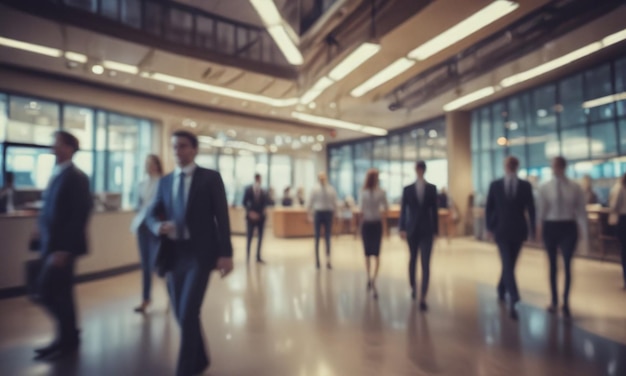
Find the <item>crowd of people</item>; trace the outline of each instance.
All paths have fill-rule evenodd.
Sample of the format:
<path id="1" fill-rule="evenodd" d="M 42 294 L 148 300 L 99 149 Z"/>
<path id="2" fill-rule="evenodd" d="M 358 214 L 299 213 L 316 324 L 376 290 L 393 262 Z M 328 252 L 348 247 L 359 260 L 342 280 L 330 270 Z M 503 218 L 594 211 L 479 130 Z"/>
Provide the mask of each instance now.
<path id="1" fill-rule="evenodd" d="M 136 216 L 130 229 L 136 234 L 142 267 L 143 290 L 140 304 L 134 311 L 145 314 L 151 301 L 152 276 L 155 271 L 165 277 L 172 310 L 182 332 L 176 375 L 192 375 L 202 373 L 211 363 L 202 334 L 200 311 L 211 272 L 216 271 L 224 278 L 233 270 L 233 252 L 225 187 L 219 173 L 196 165 L 194 161 L 198 152 L 198 138 L 185 130 L 172 133 L 171 144 L 176 162 L 175 170 L 165 176 L 159 156 L 149 155 L 146 161 L 146 179 L 140 183 Z M 551 300 L 547 311 L 556 313 L 560 301 L 563 316 L 570 317 L 569 295 L 572 277 L 571 262 L 578 242 L 588 240 L 585 206 L 587 199 L 582 188 L 566 176 L 567 161 L 561 157 L 554 158 L 552 164 L 553 178 L 541 186 L 536 200 L 529 182 L 518 178 L 519 161 L 511 155 L 504 163 L 505 176 L 491 183 L 486 204 L 486 226 L 498 246 L 502 269 L 501 277 L 496 289 L 499 301 L 508 302 L 511 318 L 517 319 L 517 305 L 521 299 L 515 277 L 515 266 L 523 244 L 529 238 L 542 239 L 550 265 L 549 276 Z M 72 163 L 72 157 L 79 149 L 78 140 L 68 132 L 60 131 L 55 134 L 53 152 L 56 157 L 56 165 L 45 193 L 37 231 L 33 235 L 33 248 L 40 250 L 42 267 L 38 280 L 37 300 L 54 318 L 58 326 L 57 338 L 49 345 L 35 350 L 37 360 L 74 352 L 80 343 L 73 293 L 75 263 L 78 257 L 87 253 L 86 228 L 93 207 L 88 177 Z M 426 180 L 426 162 L 418 161 L 415 166 L 416 181 L 404 188 L 400 205 L 399 234 L 406 241 L 409 253 L 408 278 L 412 300 L 418 300 L 421 311 L 428 311 L 427 297 L 430 277 L 430 258 L 439 231 L 438 208 L 454 205 L 450 198 Z M 377 298 L 376 282 L 379 271 L 383 225 L 389 207 L 386 192 L 380 188 L 378 170 L 370 169 L 367 174 L 357 203 L 362 215 L 361 232 L 367 277 L 367 291 Z M 322 171 L 306 203 L 314 230 L 315 266 L 320 269 L 320 238 L 324 235 L 326 268 L 331 270 L 331 238 L 333 219 L 339 208 L 337 194 Z M 262 240 L 270 198 L 268 192 L 262 188 L 262 175 L 256 174 L 252 185 L 246 188 L 242 203 L 246 210 L 246 258 L 249 263 L 253 236 L 257 233 L 256 262 L 263 265 Z M 625 289 L 626 285 L 626 174 L 611 192 L 610 210 L 621 241 Z M 559 248 L 565 264 L 565 285 L 561 301 L 557 289 L 557 256 Z M 12 180 L 7 179 L 7 187 L 0 192 L 0 199 L 12 194 Z M 284 207 L 294 203 L 288 187 L 282 200 Z M 418 257 L 421 261 L 421 277 L 419 285 L 416 278 Z M 305 204 L 303 193 L 298 192 L 296 199 L 301 206 Z"/>

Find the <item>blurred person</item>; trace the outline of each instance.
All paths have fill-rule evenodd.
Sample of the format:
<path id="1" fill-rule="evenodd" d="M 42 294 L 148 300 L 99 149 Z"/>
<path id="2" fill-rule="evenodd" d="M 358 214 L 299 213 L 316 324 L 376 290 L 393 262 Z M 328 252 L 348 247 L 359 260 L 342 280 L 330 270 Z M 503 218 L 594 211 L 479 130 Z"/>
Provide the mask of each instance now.
<path id="1" fill-rule="evenodd" d="M 208 284 L 211 270 L 218 270 L 223 278 L 233 270 L 231 237 L 227 199 L 221 175 L 217 171 L 201 168 L 194 163 L 198 152 L 198 138 L 188 131 L 177 131 L 172 134 L 171 143 L 177 166 L 173 172 L 162 178 L 159 182 L 155 199 L 150 207 L 146 221 L 153 233 L 166 237 L 160 242 L 168 241 L 171 246 L 173 259 L 165 272 L 170 297 L 177 321 L 181 330 L 181 338 L 176 375 L 181 376 L 200 374 L 211 365 L 210 359 L 205 348 L 201 323 L 199 315 Z"/>
<path id="2" fill-rule="evenodd" d="M 301 187 L 297 189 L 296 197 L 297 201 L 300 206 L 304 206 L 305 204 L 305 192 L 303 188 Z"/>
<path id="3" fill-rule="evenodd" d="M 283 196 L 281 204 L 284 207 L 291 207 L 293 204 L 293 200 L 290 193 L 291 192 L 291 188 L 290 187 L 286 187 L 283 192 Z"/>
<path id="4" fill-rule="evenodd" d="M 586 199 L 583 189 L 576 183 L 568 179 L 566 175 L 567 161 L 562 157 L 555 157 L 552 161 L 553 178 L 539 188 L 539 208 L 537 233 L 542 235 L 545 247 L 548 255 L 550 267 L 549 276 L 552 300 L 548 308 L 549 313 L 556 313 L 558 308 L 557 263 L 557 252 L 560 247 L 563 256 L 565 275 L 565 285 L 563 295 L 562 313 L 568 319 L 571 315 L 569 301 L 571 282 L 571 262 L 580 237 L 586 242 L 588 238 Z"/>
<path id="5" fill-rule="evenodd" d="M 616 183 L 611 190 L 610 195 L 610 205 L 611 214 L 617 217 L 613 224 L 617 224 L 616 233 L 621 245 L 621 259 L 622 263 L 624 284 L 623 287 L 626 291 L 626 172 Z"/>
<path id="6" fill-rule="evenodd" d="M 275 191 L 273 187 L 270 187 L 268 190 L 266 197 L 267 202 L 267 206 L 275 206 Z"/>
<path id="7" fill-rule="evenodd" d="M 513 156 L 508 156 L 504 162 L 505 177 L 492 182 L 489 188 L 486 209 L 486 222 L 489 233 L 494 239 L 498 247 L 502 266 L 501 276 L 497 288 L 498 300 L 504 303 L 508 292 L 510 313 L 511 319 L 518 320 L 516 304 L 521 300 L 516 281 L 515 269 L 521 248 L 526 239 L 534 237 L 535 221 L 535 205 L 531 184 L 527 181 L 518 178 L 517 173 L 519 166 L 519 160 Z M 527 222 L 526 214 L 530 220 L 530 227 Z"/>
<path id="8" fill-rule="evenodd" d="M 597 195 L 593 189 L 593 182 L 590 176 L 588 175 L 584 175 L 581 181 L 581 184 L 585 197 L 586 204 L 598 204 L 599 200 Z"/>
<path id="9" fill-rule="evenodd" d="M 48 185 L 43 194 L 43 206 L 39 216 L 38 229 L 33 236 L 33 241 L 38 244 L 42 262 L 42 268 L 39 278 L 38 300 L 44 306 L 57 323 L 57 337 L 50 345 L 35 350 L 37 360 L 52 356 L 61 356 L 75 351 L 80 343 L 73 289 L 74 281 L 75 264 L 78 257 L 87 253 L 87 227 L 93 204 L 88 177 L 72 163 L 73 156 L 79 149 L 79 142 L 76 137 L 66 131 L 57 131 L 54 136 L 54 142 L 52 149 L 56 162 Z"/>
<path id="10" fill-rule="evenodd" d="M 360 207 L 363 217 L 362 219 L 361 230 L 365 256 L 367 276 L 367 290 L 372 292 L 374 298 L 377 298 L 376 279 L 378 274 L 380 263 L 380 250 L 382 237 L 383 225 L 382 221 L 385 217 L 388 210 L 388 204 L 386 196 L 386 192 L 379 187 L 379 171 L 376 169 L 370 169 L 367 173 L 363 188 L 360 194 Z M 371 270 L 371 259 L 374 258 L 374 270 L 372 274 Z"/>
<path id="11" fill-rule="evenodd" d="M 4 178 L 4 185 L 2 189 L 0 189 L 0 214 L 7 213 L 11 213 L 15 211 L 14 198 L 15 194 L 14 179 L 14 172 L 6 172 Z"/>
<path id="12" fill-rule="evenodd" d="M 158 183 L 163 174 L 162 164 L 159 157 L 155 155 L 148 155 L 145 162 L 145 170 L 147 178 L 139 183 L 138 190 L 138 194 L 137 213 L 131 225 L 131 231 L 136 234 L 140 256 L 142 271 L 142 286 L 143 284 L 142 303 L 133 310 L 139 313 L 145 313 L 151 301 L 151 288 L 155 259 L 158 249 L 159 241 L 158 237 L 153 234 L 146 224 L 146 219 L 149 208 L 156 195 Z"/>
<path id="13" fill-rule="evenodd" d="M 426 301 L 430 276 L 430 259 L 434 241 L 438 234 L 438 223 L 437 190 L 436 186 L 427 182 L 424 177 L 426 170 L 426 162 L 418 161 L 415 167 L 417 177 L 416 182 L 404 188 L 402 196 L 399 224 L 400 235 L 403 240 L 407 240 L 410 252 L 409 271 L 409 278 L 412 299 L 416 300 L 416 269 L 418 252 L 421 252 L 421 258 L 422 280 L 420 300 L 420 309 L 425 312 L 428 308 Z"/>
<path id="14" fill-rule="evenodd" d="M 313 217 L 314 224 L 315 242 L 316 268 L 320 270 L 319 245 L 321 227 L 324 226 L 325 244 L 326 242 L 327 269 L 332 269 L 330 258 L 331 254 L 331 238 L 334 216 L 338 209 L 337 200 L 337 196 L 334 188 L 327 182 L 327 176 L 325 172 L 319 172 L 318 177 L 319 185 L 312 190 L 308 205 L 309 215 Z"/>
<path id="15" fill-rule="evenodd" d="M 268 196 L 261 186 L 261 174 L 255 174 L 254 179 L 254 184 L 246 188 L 243 200 L 243 205 L 246 210 L 247 238 L 246 247 L 247 262 L 249 262 L 250 256 L 250 249 L 255 228 L 258 234 L 256 261 L 262 264 L 264 262 L 261 256 L 261 249 L 266 217 L 266 209 L 268 205 Z"/>

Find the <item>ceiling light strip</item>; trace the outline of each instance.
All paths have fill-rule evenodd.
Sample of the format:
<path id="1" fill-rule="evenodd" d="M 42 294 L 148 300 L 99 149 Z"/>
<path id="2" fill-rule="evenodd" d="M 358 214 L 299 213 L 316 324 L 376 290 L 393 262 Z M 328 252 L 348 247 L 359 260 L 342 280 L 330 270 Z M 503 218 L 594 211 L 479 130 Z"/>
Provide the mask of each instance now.
<path id="1" fill-rule="evenodd" d="M 284 21 L 276 6 L 272 0 L 250 0 L 251 4 L 261 19 L 266 27 L 268 32 L 279 48 L 289 63 L 293 65 L 302 65 L 304 61 L 303 57 L 301 53 L 291 37 L 289 31 L 294 34 L 288 23 Z"/>
<path id="2" fill-rule="evenodd" d="M 462 107 L 468 104 L 492 95 L 496 91 L 494 87 L 490 86 L 476 91 L 454 100 L 444 105 L 443 109 L 448 112 L 453 111 Z"/>
<path id="3" fill-rule="evenodd" d="M 64 54 L 65 58 L 68 60 L 80 63 L 85 63 L 88 61 L 88 57 L 86 55 L 70 51 L 66 51 Z"/>
<path id="4" fill-rule="evenodd" d="M 615 94 L 598 98 L 584 102 L 582 105 L 583 108 L 588 109 L 604 105 L 623 100 L 626 100 L 626 91 L 621 93 Z"/>
<path id="5" fill-rule="evenodd" d="M 360 97 L 377 87 L 385 83 L 403 73 L 414 65 L 415 61 L 403 57 L 397 60 L 352 90 L 350 94 L 354 97 Z"/>
<path id="6" fill-rule="evenodd" d="M 372 57 L 380 51 L 381 47 L 379 44 L 371 43 L 363 43 L 352 52 L 331 70 L 328 75 L 332 80 L 337 81 L 341 80 L 364 63 L 366 61 Z"/>
<path id="7" fill-rule="evenodd" d="M 101 63 L 107 69 L 132 74 L 137 74 L 139 71 L 138 67 L 133 65 L 106 60 Z"/>
<path id="8" fill-rule="evenodd" d="M 387 130 L 382 128 L 373 127 L 331 118 L 322 117 L 300 112 L 292 112 L 292 117 L 302 121 L 325 127 L 334 128 L 338 128 L 380 136 L 387 135 Z"/>
<path id="9" fill-rule="evenodd" d="M 60 49 L 52 48 L 35 44 L 29 43 L 7 38 L 0 37 L 0 45 L 7 47 L 18 49 L 31 52 L 49 56 L 54 57 L 62 57 L 62 52 Z"/>

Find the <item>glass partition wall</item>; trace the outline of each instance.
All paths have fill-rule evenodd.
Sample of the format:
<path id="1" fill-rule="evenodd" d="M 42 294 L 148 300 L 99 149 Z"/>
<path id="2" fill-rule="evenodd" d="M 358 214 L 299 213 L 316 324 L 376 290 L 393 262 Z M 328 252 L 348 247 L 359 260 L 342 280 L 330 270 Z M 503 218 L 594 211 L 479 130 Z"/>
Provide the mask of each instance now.
<path id="1" fill-rule="evenodd" d="M 380 171 L 379 175 L 381 187 L 387 191 L 388 198 L 391 203 L 399 203 L 401 199 L 402 188 L 415 180 L 415 162 L 421 159 L 427 161 L 427 168 L 426 179 L 440 188 L 446 187 L 448 182 L 447 145 L 445 131 L 445 119 L 441 117 L 436 119 L 416 124 L 397 130 L 392 131 L 388 136 L 358 140 L 339 144 L 332 144 L 328 146 L 328 168 L 330 182 L 336 189 L 341 200 L 350 197 L 358 200 L 364 181 L 367 170 L 371 168 L 376 168 Z"/>
<path id="2" fill-rule="evenodd" d="M 594 189 L 602 205 L 607 203 L 609 190 L 617 177 L 626 172 L 626 58 L 620 58 L 577 73 L 548 84 L 522 92 L 474 110 L 472 114 L 472 159 L 474 187 L 478 204 L 483 205 L 489 184 L 492 180 L 503 175 L 503 158 L 507 155 L 514 155 L 520 159 L 520 176 L 528 179 L 534 184 L 540 184 L 551 177 L 550 161 L 553 156 L 562 155 L 569 160 L 569 176 L 578 179 L 588 174 L 593 180 Z"/>
<path id="3" fill-rule="evenodd" d="M 13 172 L 15 176 L 15 184 L 18 189 L 44 190 L 47 185 L 55 162 L 54 157 L 49 149 L 52 142 L 54 132 L 61 129 L 68 131 L 79 139 L 80 149 L 74 159 L 74 163 L 89 176 L 93 192 L 121 193 L 122 207 L 131 207 L 134 203 L 138 183 L 143 177 L 145 156 L 156 151 L 158 146 L 153 137 L 153 121 L 124 115 L 105 110 L 21 95 L 0 93 L 0 167 L 2 171 L 0 175 L 0 185 L 4 184 L 4 172 Z"/>

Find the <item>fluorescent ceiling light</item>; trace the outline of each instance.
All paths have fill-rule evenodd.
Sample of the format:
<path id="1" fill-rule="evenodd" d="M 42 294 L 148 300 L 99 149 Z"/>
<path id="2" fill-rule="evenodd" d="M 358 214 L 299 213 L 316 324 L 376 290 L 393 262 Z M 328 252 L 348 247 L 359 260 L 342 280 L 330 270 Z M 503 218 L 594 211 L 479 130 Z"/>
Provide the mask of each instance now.
<path id="1" fill-rule="evenodd" d="M 397 60 L 351 91 L 351 95 L 354 97 L 360 97 L 377 87 L 389 81 L 412 67 L 416 63 L 414 61 L 403 57 Z"/>
<path id="2" fill-rule="evenodd" d="M 333 80 L 338 81 L 342 79 L 361 65 L 370 58 L 380 51 L 381 47 L 379 44 L 369 43 L 363 43 L 331 70 L 328 76 Z"/>
<path id="3" fill-rule="evenodd" d="M 317 98 L 320 94 L 334 83 L 334 81 L 326 77 L 321 77 L 300 99 L 300 103 L 304 104 L 308 104 Z"/>
<path id="4" fill-rule="evenodd" d="M 282 18 L 277 8 L 272 0 L 250 0 L 251 5 L 253 6 L 265 25 L 269 27 L 270 26 L 280 25 L 282 22 Z"/>
<path id="5" fill-rule="evenodd" d="M 241 99 L 265 104 L 276 107 L 286 107 L 294 105 L 298 103 L 298 98 L 281 99 L 277 99 L 265 96 L 243 92 L 235 90 L 198 82 L 191 80 L 168 75 L 159 73 L 154 73 L 146 77 L 159 81 L 193 89 L 238 99 Z"/>
<path id="6" fill-rule="evenodd" d="M 113 61 L 106 60 L 102 63 L 104 67 L 108 69 L 131 74 L 137 74 L 139 71 L 138 67 L 131 65 L 117 62 Z"/>
<path id="7" fill-rule="evenodd" d="M 448 112 L 453 111 L 475 101 L 486 97 L 491 95 L 496 92 L 495 87 L 491 86 L 476 91 L 459 98 L 444 105 L 443 109 Z"/>
<path id="8" fill-rule="evenodd" d="M 464 39 L 474 33 L 512 12 L 519 7 L 518 3 L 507 0 L 496 0 L 484 8 L 430 40 L 415 49 L 408 54 L 408 57 L 417 60 L 423 60 Z"/>
<path id="9" fill-rule="evenodd" d="M 620 42 L 626 40 L 626 29 L 625 29 L 621 31 L 610 35 L 602 39 L 602 42 L 605 48 L 609 46 Z"/>
<path id="10" fill-rule="evenodd" d="M 303 59 L 302 55 L 298 49 L 290 38 L 285 29 L 282 25 L 275 25 L 277 26 L 272 26 L 267 29 L 268 32 L 276 43 L 283 54 L 290 64 L 295 65 L 299 65 L 303 64 Z"/>
<path id="11" fill-rule="evenodd" d="M 383 136 L 387 134 L 387 129 L 372 127 L 336 119 L 322 117 L 300 112 L 292 112 L 292 117 L 302 121 L 315 124 L 321 126 L 332 128 L 338 128 L 376 135 Z"/>
<path id="12" fill-rule="evenodd" d="M 587 101 L 582 104 L 582 107 L 588 109 L 604 105 L 623 100 L 626 100 L 626 92 L 616 94 L 607 96 Z"/>
<path id="13" fill-rule="evenodd" d="M 65 51 L 64 55 L 67 60 L 74 61 L 80 63 L 86 63 L 88 59 L 86 55 L 70 51 Z"/>
<path id="14" fill-rule="evenodd" d="M 20 41 L 8 38 L 0 37 L 0 45 L 12 48 L 54 57 L 62 57 L 62 51 L 58 49 Z"/>
<path id="15" fill-rule="evenodd" d="M 504 79 L 500 82 L 503 87 L 509 87 L 544 74 L 548 72 L 566 65 L 572 62 L 594 53 L 604 48 L 602 42 L 595 42 L 565 55 L 545 63 L 523 72 L 514 75 Z"/>

